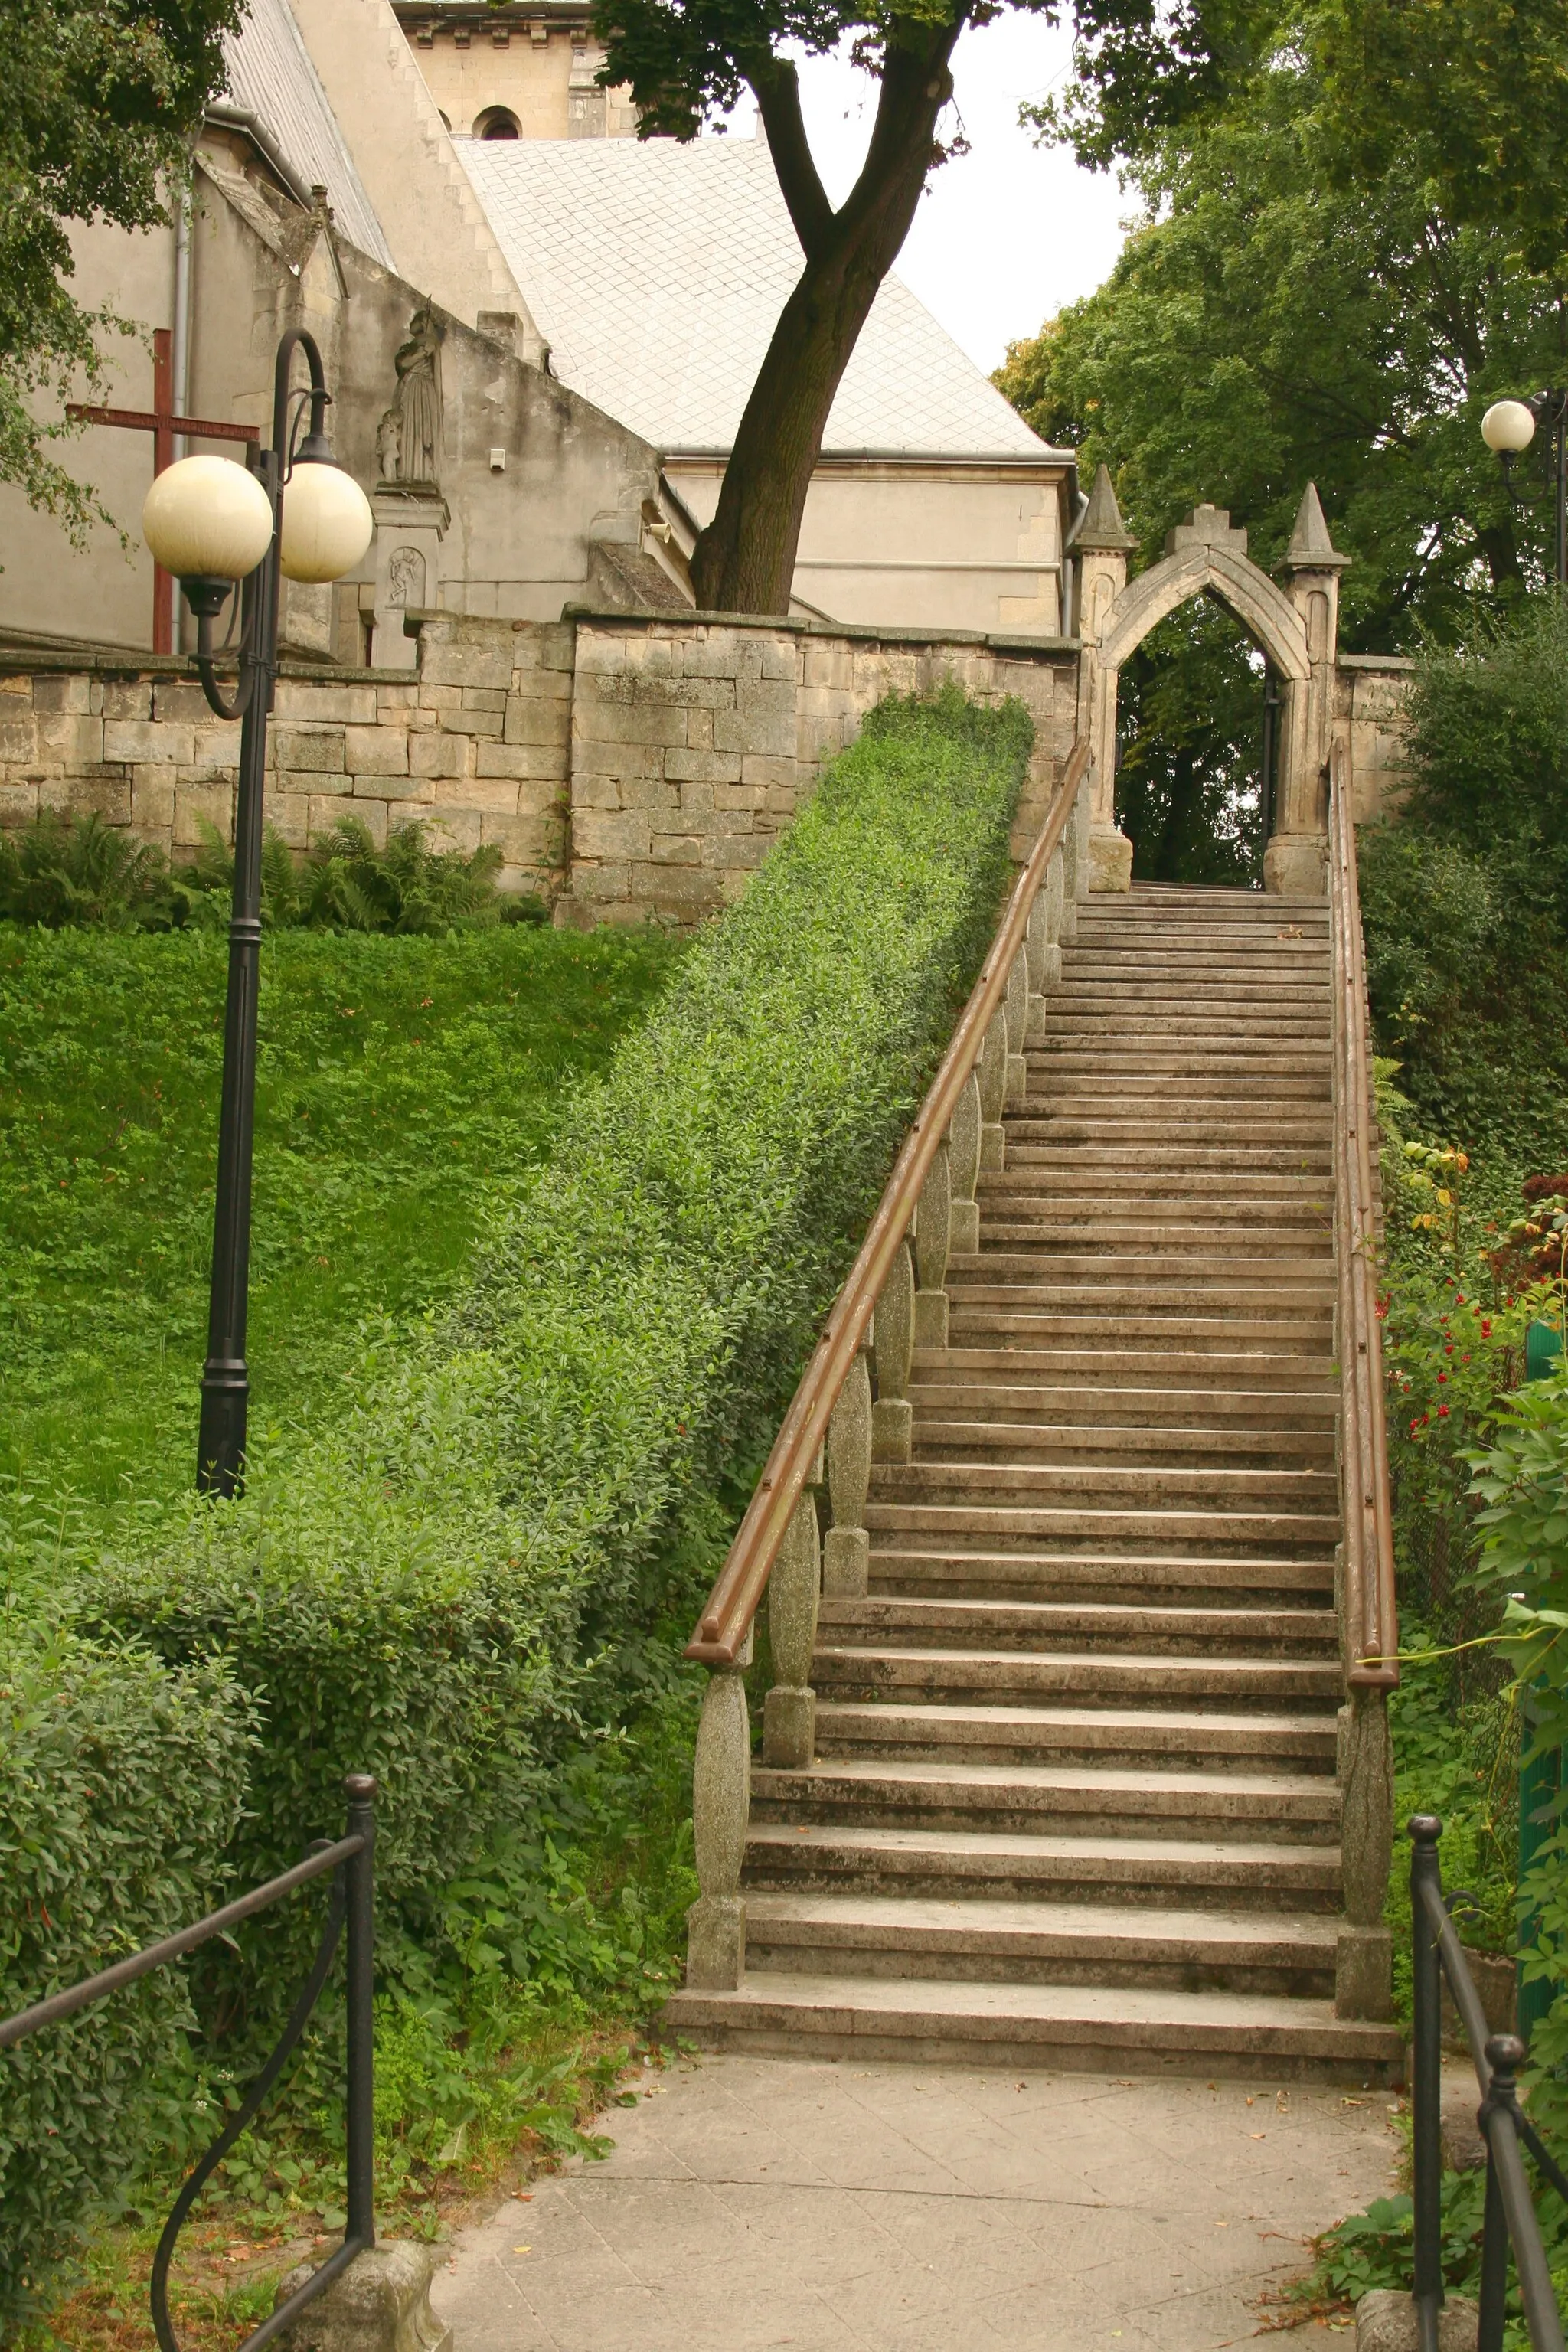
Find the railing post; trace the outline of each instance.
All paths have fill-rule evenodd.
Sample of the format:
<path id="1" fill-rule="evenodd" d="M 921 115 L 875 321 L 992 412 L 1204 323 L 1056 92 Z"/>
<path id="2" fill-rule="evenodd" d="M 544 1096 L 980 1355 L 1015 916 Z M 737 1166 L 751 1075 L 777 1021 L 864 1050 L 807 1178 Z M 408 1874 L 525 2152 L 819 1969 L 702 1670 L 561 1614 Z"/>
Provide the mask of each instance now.
<path id="1" fill-rule="evenodd" d="M 945 1285 L 952 1234 L 952 1192 L 950 1150 L 944 1139 L 934 1156 L 921 1190 L 916 1213 L 914 1251 L 917 1282 L 914 1302 L 914 1343 L 917 1348 L 944 1349 L 948 1344 L 949 1304 Z"/>
<path id="2" fill-rule="evenodd" d="M 1026 1048 L 1037 1048 L 1045 1043 L 1047 1028 L 1045 991 L 1054 978 L 1059 978 L 1059 950 L 1055 950 L 1049 929 L 1046 892 L 1037 892 L 1031 908 L 1026 938 L 1028 995 L 1024 1042 Z M 1054 956 L 1056 971 L 1050 970 Z"/>
<path id="3" fill-rule="evenodd" d="M 1000 1006 L 989 1024 L 976 1066 L 981 1110 L 980 1168 L 983 1173 L 1002 1173 L 1005 1164 L 1005 1132 L 1001 1120 L 1006 1095 L 1008 1050 L 1005 1008 Z"/>
<path id="4" fill-rule="evenodd" d="M 363 1836 L 364 1844 L 345 1864 L 345 1899 L 347 2005 L 346 2170 L 346 2236 L 367 2248 L 374 2245 L 374 1778 L 352 1772 L 342 1783 L 347 1800 L 347 1834 Z"/>
<path id="5" fill-rule="evenodd" d="M 1027 1087 L 1026 1065 L 1024 1050 L 1028 1012 L 1028 982 L 1026 946 L 1020 946 L 1012 961 L 1004 1004 L 1006 1024 L 1007 1054 L 1005 1100 L 1007 1107 L 1020 1108 L 1025 1103 Z"/>
<path id="6" fill-rule="evenodd" d="M 824 1549 L 822 1589 L 826 1596 L 847 1599 L 863 1598 L 868 1591 L 869 1539 L 864 1524 L 872 1462 L 872 1403 L 867 1356 L 864 1348 L 857 1357 L 832 1413 L 826 1442 L 826 1466 L 831 1523 Z"/>
<path id="7" fill-rule="evenodd" d="M 1477 2117 L 1488 2147 L 1483 2219 L 1482 2256 L 1479 2294 L 1478 2352 L 1501 2352 L 1506 2319 L 1510 2242 L 1500 2165 L 1493 2146 L 1493 2131 L 1518 2130 L 1510 2115 L 1500 2111 L 1515 2108 L 1515 2074 L 1525 2055 L 1524 2045 L 1512 2036 L 1489 2038 L 1485 2053 L 1492 2070 L 1491 2080 Z"/>
<path id="8" fill-rule="evenodd" d="M 1394 1823 L 1393 1758 L 1384 1691 L 1358 1685 L 1351 1689 L 1338 1717 L 1337 1774 L 1341 1801 L 1341 1852 L 1345 1918 L 1336 1938 L 1335 2012 L 1341 2018 L 1382 2021 L 1393 2016 L 1392 1933 L 1383 1923 L 1392 1857 Z"/>
<path id="9" fill-rule="evenodd" d="M 1434 1816 L 1417 1815 L 1409 1821 L 1414 2025 L 1412 2071 L 1413 2147 L 1413 2291 L 1417 2324 L 1417 2352 L 1438 2352 L 1438 2315 L 1445 2302 L 1441 2228 L 1441 1962 L 1436 1932 L 1426 1909 L 1422 1889 L 1429 1886 L 1441 1897 L 1441 1870 L 1437 1849 L 1443 1824 Z"/>
<path id="10" fill-rule="evenodd" d="M 914 1271 L 908 1242 L 900 1244 L 876 1305 L 874 1319 L 874 1361 L 878 1393 L 871 1412 L 872 1455 L 875 1461 L 907 1463 L 910 1457 L 913 1411 L 908 1397 L 914 1334 Z"/>
<path id="11" fill-rule="evenodd" d="M 1065 900 L 1065 861 L 1063 850 L 1058 844 L 1048 861 L 1044 884 L 1038 897 L 1044 901 L 1047 946 L 1046 977 L 1047 983 L 1059 981 L 1061 971 L 1061 940 L 1063 937 L 1063 911 Z"/>
<path id="12" fill-rule="evenodd" d="M 749 1820 L 751 1745 L 743 1669 L 751 1663 L 752 1644 L 750 1632 L 733 1666 L 711 1671 L 704 1695 L 697 1738 L 693 1778 L 693 1817 L 695 1860 L 700 1895 L 688 1911 L 689 1940 L 686 1981 L 693 1990 L 736 1990 L 743 1981 L 745 1957 L 745 1908 L 739 1891 Z"/>
<path id="13" fill-rule="evenodd" d="M 770 1642 L 774 1678 L 764 1702 L 763 1761 L 773 1768 L 807 1769 L 814 1760 L 816 1696 L 810 1681 L 821 1591 L 821 1561 L 815 1494 L 809 1486 L 802 1494 L 774 1563 L 768 1589 Z"/>
<path id="14" fill-rule="evenodd" d="M 979 1210 L 975 1196 L 980 1166 L 982 1117 L 978 1082 L 972 1074 L 956 1105 L 949 1124 L 951 1248 L 952 1255 L 973 1255 L 979 1248 Z"/>

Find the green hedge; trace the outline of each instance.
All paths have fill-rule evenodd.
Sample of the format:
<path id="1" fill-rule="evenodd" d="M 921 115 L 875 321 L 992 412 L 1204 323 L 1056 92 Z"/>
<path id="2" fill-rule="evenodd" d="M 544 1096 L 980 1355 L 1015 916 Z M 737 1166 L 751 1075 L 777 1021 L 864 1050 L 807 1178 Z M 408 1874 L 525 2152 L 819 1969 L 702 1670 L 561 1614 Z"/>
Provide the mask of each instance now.
<path id="1" fill-rule="evenodd" d="M 1006 840 L 1033 735 L 1022 709 L 978 709 L 952 692 L 931 704 L 895 700 L 875 710 L 738 905 L 708 929 L 646 1027 L 621 1046 L 607 1078 L 581 1089 L 542 1172 L 497 1202 L 461 1302 L 414 1344 L 366 1355 L 349 1411 L 323 1438 L 251 1463 L 245 1496 L 230 1505 L 180 1503 L 121 1556 L 89 1561 L 79 1582 L 79 1619 L 92 1639 L 146 1644 L 184 1687 L 220 1656 L 262 1718 L 243 1819 L 222 1792 L 212 1831 L 243 1885 L 268 1875 L 341 1822 L 342 1771 L 364 1767 L 383 1782 L 377 1933 L 389 1975 L 427 1980 L 435 1943 L 456 1935 L 453 1883 L 531 1814 L 543 1772 L 587 1730 L 622 1721 L 679 1666 L 671 1628 L 691 1607 L 847 1262 L 994 925 L 1007 872 Z M 203 2011 L 262 2021 L 286 1994 L 310 1931 L 304 1915 L 258 1932 L 198 1993 Z M 97 1860 L 84 1846 L 69 1864 L 90 1877 Z M 9 1931 L 10 1886 L 0 1889 L 0 1930 Z"/>
<path id="2" fill-rule="evenodd" d="M 201 1661 L 173 1671 L 142 1648 L 106 1649 L 67 1633 L 6 1654 L 0 1673 L 0 2011 L 5 2016 L 187 1924 L 220 1900 L 250 1765 L 254 1709 L 223 1665 Z M 0 2339 L 29 2307 L 50 2263 L 71 2246 L 80 2221 L 110 2196 L 153 2131 L 167 2143 L 171 2119 L 160 2112 L 191 2013 L 184 1970 L 173 1967 L 21 2044 L 0 2062 Z"/>
<path id="3" fill-rule="evenodd" d="M 1006 867 L 1006 836 L 1033 736 L 1022 709 L 980 710 L 952 693 L 933 705 L 891 702 L 874 714 L 738 904 L 690 951 L 667 1000 L 569 1111 L 549 1165 L 480 1239 L 467 1299 L 420 1350 L 365 1366 L 363 1402 L 329 1440 L 277 1465 L 258 1461 L 240 1503 L 193 1506 L 139 1557 L 100 1561 L 88 1582 L 90 1622 L 147 1641 L 175 1664 L 220 1647 L 263 1707 L 268 1730 L 237 1857 L 243 1876 L 261 1875 L 336 1825 L 343 1769 L 371 1769 L 384 1788 L 384 1899 L 417 1934 L 429 1901 L 587 1707 L 601 1721 L 622 1711 L 640 1635 L 658 1619 L 684 1520 L 763 1450 L 992 929 Z"/>

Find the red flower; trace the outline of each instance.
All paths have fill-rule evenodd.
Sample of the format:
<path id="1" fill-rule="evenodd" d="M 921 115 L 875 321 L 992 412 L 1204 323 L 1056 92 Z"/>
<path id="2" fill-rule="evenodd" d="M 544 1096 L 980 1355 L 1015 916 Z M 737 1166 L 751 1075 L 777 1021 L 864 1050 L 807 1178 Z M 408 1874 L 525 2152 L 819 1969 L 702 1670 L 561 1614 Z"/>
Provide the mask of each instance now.
<path id="1" fill-rule="evenodd" d="M 1438 1407 L 1438 1418 L 1448 1417 L 1449 1413 L 1449 1408 L 1445 1404 Z"/>
<path id="2" fill-rule="evenodd" d="M 1437 1376 L 1438 1384 L 1443 1384 L 1447 1382 L 1448 1375 L 1445 1372 L 1440 1372 Z"/>

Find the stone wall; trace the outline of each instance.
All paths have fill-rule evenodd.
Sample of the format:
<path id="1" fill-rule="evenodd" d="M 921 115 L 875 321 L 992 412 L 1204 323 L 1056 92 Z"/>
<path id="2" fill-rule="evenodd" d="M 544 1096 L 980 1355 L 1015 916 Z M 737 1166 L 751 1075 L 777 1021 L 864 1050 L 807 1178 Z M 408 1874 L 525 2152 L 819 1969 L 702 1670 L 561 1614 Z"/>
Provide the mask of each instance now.
<path id="1" fill-rule="evenodd" d="M 1336 702 L 1336 731 L 1348 745 L 1353 787 L 1353 812 L 1358 825 L 1392 814 L 1404 793 L 1406 782 L 1404 749 L 1406 722 L 1404 703 L 1415 666 L 1414 660 L 1398 656 L 1339 656 Z"/>
<path id="2" fill-rule="evenodd" d="M 692 921 L 737 893 L 814 783 L 823 758 L 853 739 L 865 710 L 889 690 L 930 690 L 949 679 L 986 698 L 1018 694 L 1037 719 L 1037 748 L 1016 842 L 1030 839 L 1071 742 L 1077 648 L 1064 640 L 958 639 L 730 617 L 573 614 L 553 625 L 427 613 L 414 616 L 419 656 L 415 671 L 283 667 L 270 729 L 266 816 L 292 847 L 306 849 L 344 814 L 360 816 L 379 844 L 392 826 L 419 819 L 443 845 L 501 847 L 503 887 L 545 892 L 562 921 Z M 20 824 L 46 805 L 93 811 L 181 859 L 198 845 L 203 820 L 229 834 L 239 728 L 214 718 L 187 661 L 131 656 L 53 657 L 0 649 L 0 824 Z"/>
<path id="3" fill-rule="evenodd" d="M 738 893 L 813 786 L 823 761 L 854 740 L 865 711 L 889 691 L 928 693 L 951 681 L 983 700 L 1017 695 L 1036 720 L 1037 744 L 1026 798 L 1015 835 L 1020 852 L 1033 838 L 1073 739 L 1077 647 L 1062 640 L 936 639 L 913 633 L 828 629 L 817 624 L 702 616 L 580 615 L 576 626 L 572 732 L 570 874 L 559 919 L 637 921 L 648 913 L 688 923 Z"/>

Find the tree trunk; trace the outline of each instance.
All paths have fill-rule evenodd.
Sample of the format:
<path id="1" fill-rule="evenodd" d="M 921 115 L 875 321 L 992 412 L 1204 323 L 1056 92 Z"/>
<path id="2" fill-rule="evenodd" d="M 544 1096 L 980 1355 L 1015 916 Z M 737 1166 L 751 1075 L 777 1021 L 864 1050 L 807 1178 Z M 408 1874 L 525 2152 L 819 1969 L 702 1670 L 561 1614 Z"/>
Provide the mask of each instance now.
<path id="1" fill-rule="evenodd" d="M 752 77 L 780 182 L 805 255 L 805 269 L 780 318 L 737 432 L 713 520 L 698 538 L 690 563 L 698 604 L 702 609 L 752 614 L 787 614 L 805 501 L 837 387 L 879 288 L 904 241 L 934 155 L 936 121 L 952 94 L 951 54 L 966 11 L 938 27 L 898 23 L 889 35 L 876 125 L 865 166 L 852 194 L 836 215 L 826 205 L 806 144 L 794 67 L 777 66 Z"/>

